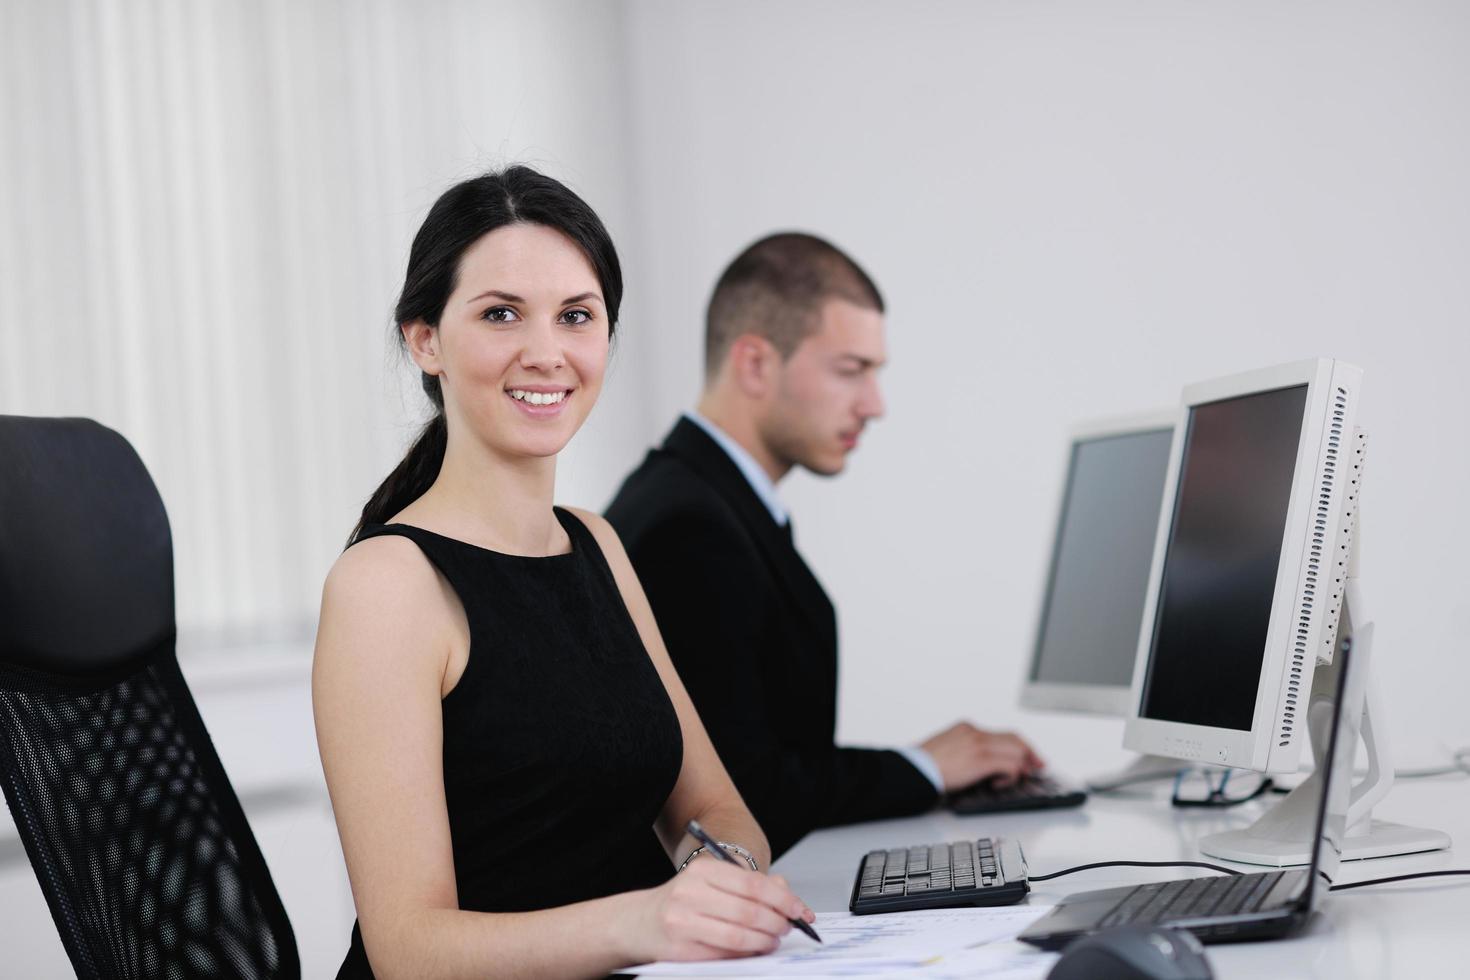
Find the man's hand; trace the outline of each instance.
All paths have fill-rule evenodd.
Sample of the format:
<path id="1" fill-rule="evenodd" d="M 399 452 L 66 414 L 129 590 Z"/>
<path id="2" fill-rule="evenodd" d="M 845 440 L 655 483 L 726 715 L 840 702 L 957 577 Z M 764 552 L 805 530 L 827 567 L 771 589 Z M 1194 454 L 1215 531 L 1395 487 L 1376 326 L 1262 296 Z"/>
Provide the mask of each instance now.
<path id="1" fill-rule="evenodd" d="M 954 791 L 991 777 L 1001 784 L 1010 783 L 1024 775 L 1036 773 L 1044 767 L 1043 761 L 1023 739 L 1011 732 L 998 733 L 982 730 L 966 722 L 959 722 L 926 740 L 920 747 L 931 756 L 939 767 L 946 791 Z"/>

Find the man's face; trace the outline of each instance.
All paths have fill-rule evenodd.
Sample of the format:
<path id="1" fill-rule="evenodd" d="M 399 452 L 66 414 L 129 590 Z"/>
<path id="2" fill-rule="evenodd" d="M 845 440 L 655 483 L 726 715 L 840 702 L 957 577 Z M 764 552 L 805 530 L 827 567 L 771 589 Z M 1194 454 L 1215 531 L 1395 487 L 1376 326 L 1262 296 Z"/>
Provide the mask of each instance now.
<path id="1" fill-rule="evenodd" d="M 781 464 L 802 466 L 819 475 L 835 475 L 843 470 L 848 453 L 856 447 L 861 431 L 869 420 L 880 417 L 885 409 L 876 374 L 886 361 L 883 314 L 839 299 L 830 299 L 823 305 L 818 329 L 804 339 L 778 369 L 774 394 L 759 426 L 764 443 Z"/>

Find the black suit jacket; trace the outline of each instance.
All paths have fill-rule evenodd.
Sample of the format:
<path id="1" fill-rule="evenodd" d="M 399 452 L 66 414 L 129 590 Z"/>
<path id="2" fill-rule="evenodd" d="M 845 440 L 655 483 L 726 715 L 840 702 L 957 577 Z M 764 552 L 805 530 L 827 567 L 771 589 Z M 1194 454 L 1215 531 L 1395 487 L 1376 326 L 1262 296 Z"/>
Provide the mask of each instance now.
<path id="1" fill-rule="evenodd" d="M 935 804 L 935 787 L 898 752 L 836 747 L 837 634 L 834 610 L 822 588 L 795 549 L 788 529 L 778 524 L 726 452 L 697 425 L 682 417 L 667 437 L 625 481 L 605 514 L 621 537 L 649 600 L 669 652 L 721 757 L 777 856 L 816 827 L 917 813 Z"/>

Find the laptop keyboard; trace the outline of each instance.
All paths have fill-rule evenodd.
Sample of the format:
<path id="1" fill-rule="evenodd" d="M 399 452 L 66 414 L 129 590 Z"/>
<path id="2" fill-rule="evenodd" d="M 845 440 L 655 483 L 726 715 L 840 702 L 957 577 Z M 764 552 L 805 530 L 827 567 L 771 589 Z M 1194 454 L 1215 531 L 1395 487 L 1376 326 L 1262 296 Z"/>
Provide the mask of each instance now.
<path id="1" fill-rule="evenodd" d="M 1254 912 L 1285 872 L 1276 871 L 1217 877 L 1201 877 L 1139 886 L 1124 897 L 1098 924 L 1099 929 L 1130 924 L 1149 925 L 1168 921 Z"/>
<path id="2" fill-rule="evenodd" d="M 872 851 L 865 855 L 860 865 L 850 908 L 854 913 L 898 911 L 919 908 L 1009 904 L 1020 900 L 1029 890 L 1024 868 L 1024 858 L 1017 844 L 991 838 Z M 1007 869 L 1016 877 L 1007 879 Z"/>

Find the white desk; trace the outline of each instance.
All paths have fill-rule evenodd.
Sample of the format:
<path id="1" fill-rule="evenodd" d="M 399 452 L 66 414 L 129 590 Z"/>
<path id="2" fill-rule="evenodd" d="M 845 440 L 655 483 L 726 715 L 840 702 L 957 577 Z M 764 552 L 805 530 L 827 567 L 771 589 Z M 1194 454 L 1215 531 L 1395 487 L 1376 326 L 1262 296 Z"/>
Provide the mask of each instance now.
<path id="1" fill-rule="evenodd" d="M 1262 802 L 1221 810 L 1183 810 L 1168 806 L 1166 783 L 1147 798 L 1093 796 L 1082 808 L 985 817 L 962 817 L 944 813 L 830 829 L 811 834 L 773 866 L 812 907 L 820 911 L 846 910 L 859 858 L 870 849 L 989 835 L 1006 835 L 1020 840 L 1032 872 L 1039 874 L 1106 859 L 1203 860 L 1193 842 L 1203 834 L 1246 826 L 1262 811 Z M 1470 878 L 1448 878 L 1379 886 L 1328 895 L 1319 916 L 1294 938 L 1269 942 L 1213 945 L 1207 949 L 1217 977 L 1328 978 L 1332 979 L 1470 976 Z M 1442 868 L 1470 868 L 1470 777 L 1453 777 L 1400 781 L 1375 815 L 1385 819 L 1436 827 L 1449 833 L 1457 845 L 1453 851 L 1343 865 L 1339 883 Z M 1210 872 L 1182 869 L 1110 868 L 1078 873 L 1035 885 L 1030 901 L 1048 905 L 1073 892 Z"/>

